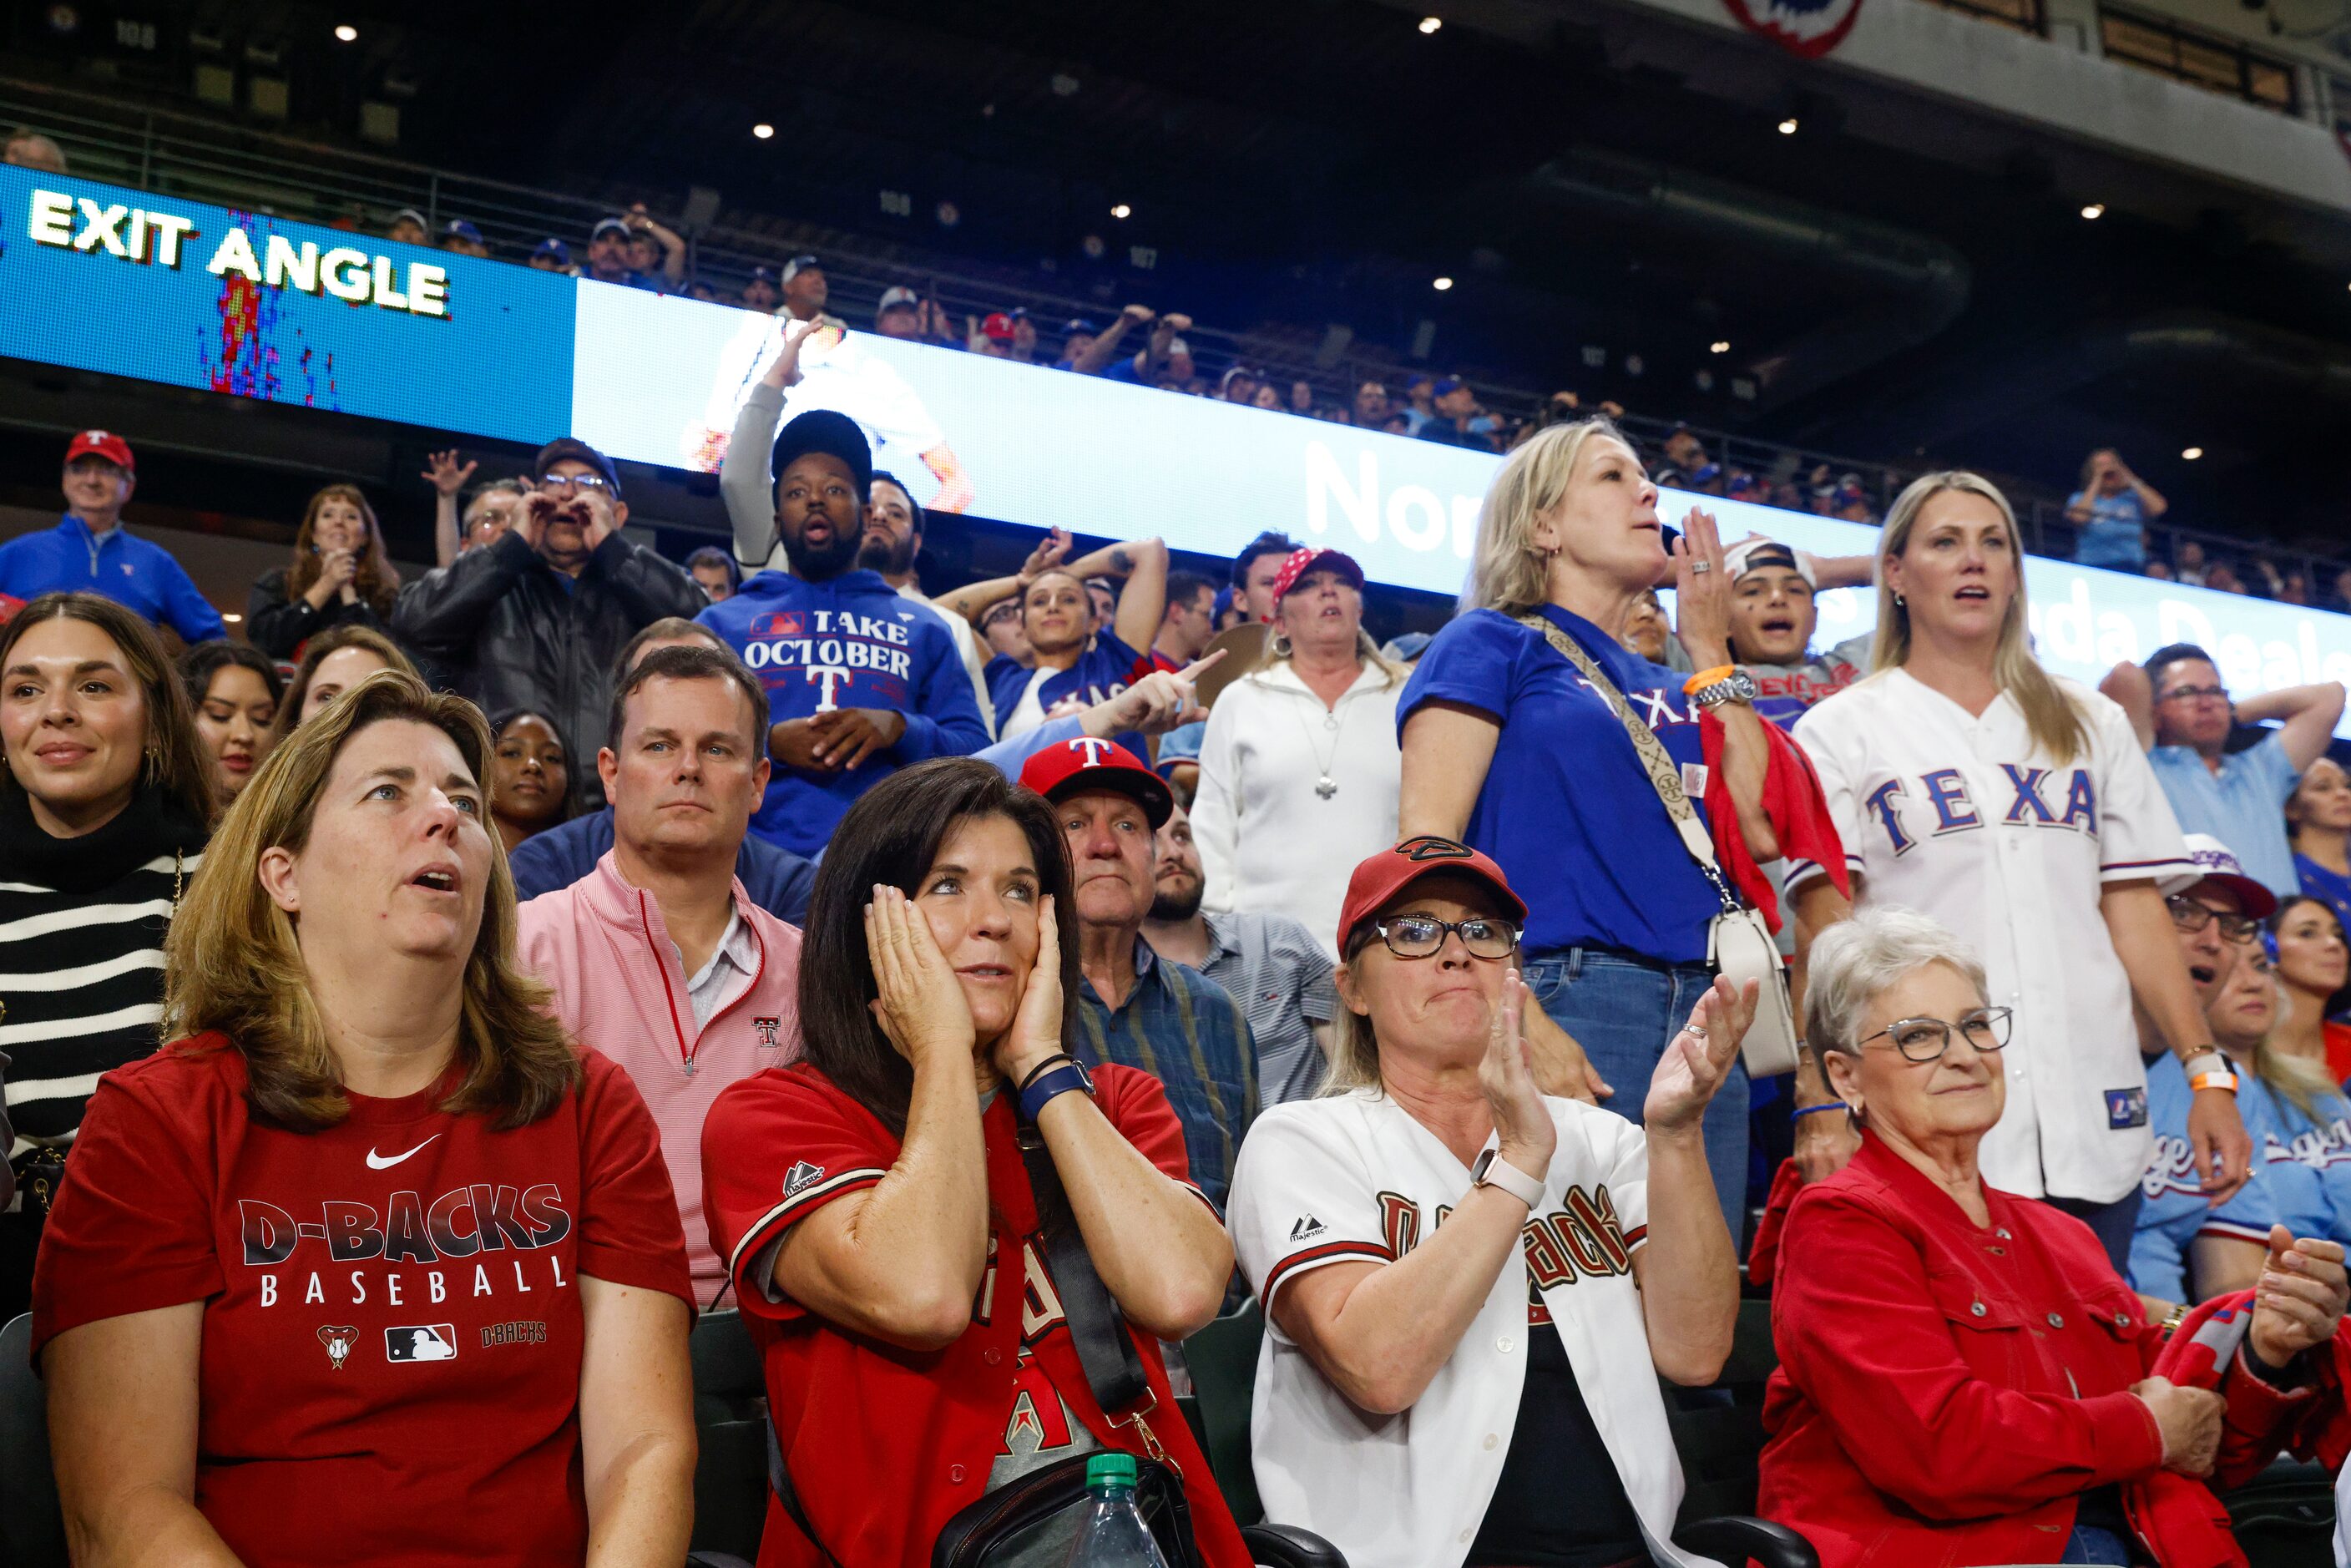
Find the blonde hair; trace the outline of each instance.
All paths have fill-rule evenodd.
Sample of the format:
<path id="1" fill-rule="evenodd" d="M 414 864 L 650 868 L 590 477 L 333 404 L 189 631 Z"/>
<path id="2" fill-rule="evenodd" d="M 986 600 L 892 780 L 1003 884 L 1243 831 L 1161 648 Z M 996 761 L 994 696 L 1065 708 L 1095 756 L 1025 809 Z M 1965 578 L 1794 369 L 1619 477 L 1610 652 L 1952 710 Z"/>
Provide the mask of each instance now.
<path id="1" fill-rule="evenodd" d="M 1469 570 L 1459 599 L 1459 610 L 1490 609 L 1517 617 L 1546 601 L 1545 556 L 1532 542 L 1539 517 L 1555 508 L 1565 496 L 1583 444 L 1598 435 L 1632 444 L 1608 418 L 1594 417 L 1541 428 L 1513 450 L 1492 482 L 1482 504 Z"/>
<path id="2" fill-rule="evenodd" d="M 2027 635 L 2027 600 L 2021 535 L 2012 507 L 1996 486 L 1980 476 L 1966 471 L 1945 471 L 1924 475 L 1904 489 L 1889 511 L 1881 536 L 1876 562 L 1877 617 L 1871 663 L 1876 672 L 1890 672 L 1905 664 L 1911 648 L 1911 625 L 1907 607 L 1897 601 L 1888 581 L 1886 563 L 1903 553 L 1920 512 L 1932 497 L 1949 491 L 1975 495 L 1991 503 L 2001 514 L 2017 569 L 2015 592 L 1999 632 L 1992 667 L 1995 685 L 2017 702 L 2035 747 L 2061 764 L 2086 755 L 2090 748 L 2089 725 L 2080 705 L 2062 688 L 2032 655 Z"/>
<path id="3" fill-rule="evenodd" d="M 334 1125 L 349 1112 L 340 1072 L 309 985 L 292 920 L 262 885 L 257 873 L 264 852 L 277 847 L 302 852 L 335 759 L 352 737 L 378 722 L 402 720 L 429 725 L 448 736 L 476 779 L 484 779 L 492 741 L 479 711 L 458 696 L 433 694 L 413 674 L 391 669 L 371 674 L 277 746 L 224 819 L 187 890 L 167 936 L 162 1036 L 167 1041 L 218 1030 L 246 1061 L 249 1100 L 257 1112 L 306 1132 Z M 516 966 L 517 898 L 505 854 L 491 833 L 491 878 L 464 978 L 457 1053 L 465 1076 L 442 1106 L 452 1113 L 484 1112 L 502 1129 L 525 1125 L 549 1113 L 581 1081 L 580 1059 L 550 1010 L 551 992 Z"/>
<path id="4" fill-rule="evenodd" d="M 2273 1002 L 2276 1009 L 2274 1024 L 2250 1050 L 2247 1063 L 2253 1074 L 2314 1122 L 2322 1121 L 2321 1102 L 2344 1100 L 2345 1092 L 2333 1077 L 2324 1059 L 2314 1059 L 2281 1052 L 2272 1044 L 2279 1030 L 2294 1014 L 2293 997 L 2282 976 L 2272 970 Z"/>

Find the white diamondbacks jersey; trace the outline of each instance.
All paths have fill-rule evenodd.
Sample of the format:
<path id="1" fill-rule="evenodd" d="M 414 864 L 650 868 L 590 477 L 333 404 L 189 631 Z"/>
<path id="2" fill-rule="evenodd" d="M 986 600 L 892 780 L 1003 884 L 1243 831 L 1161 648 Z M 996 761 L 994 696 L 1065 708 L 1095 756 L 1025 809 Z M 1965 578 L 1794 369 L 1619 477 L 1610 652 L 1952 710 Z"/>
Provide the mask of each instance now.
<path id="1" fill-rule="evenodd" d="M 2087 716 L 2089 753 L 2062 763 L 2035 748 L 2021 709 L 2004 692 L 1979 716 L 1897 668 L 1815 705 L 1793 730 L 1815 765 L 1863 903 L 1910 906 L 1939 920 L 1976 950 L 1985 965 L 1990 1003 L 2014 1009 L 2011 1039 L 2001 1060 L 2008 1085 L 2005 1113 L 1979 1150 L 1983 1180 L 2011 1193 L 2112 1202 L 2125 1196 L 2146 1170 L 2151 1149 L 2144 1075 L 2132 1014 L 2130 987 L 2098 907 L 2106 883 L 2149 879 L 2168 889 L 2196 877 L 2175 818 L 2119 706 L 2069 679 L 2056 682 Z M 1822 873 L 1817 864 L 1792 863 L 1791 886 Z"/>
<path id="2" fill-rule="evenodd" d="M 1684 1490 L 1630 1262 L 1647 1232 L 1646 1151 L 1643 1132 L 1623 1117 L 1568 1100 L 1547 1099 L 1560 1134 L 1542 1202 L 1452 1355 L 1409 1411 L 1384 1417 L 1353 1406 L 1276 1324 L 1271 1312 L 1288 1281 L 1332 1262 L 1395 1260 L 1432 1232 L 1472 1186 L 1468 1167 L 1395 1102 L 1370 1090 L 1268 1107 L 1251 1126 L 1239 1155 L 1228 1212 L 1239 1264 L 1268 1311 L 1251 1420 L 1255 1475 L 1269 1520 L 1309 1529 L 1334 1542 L 1354 1568 L 1459 1568 L 1502 1473 L 1525 1382 L 1530 1333 L 1558 1332 L 1585 1401 L 1657 1561 L 1682 1568 L 1706 1563 L 1674 1547 L 1669 1538 Z M 1529 1326 L 1530 1270 L 1553 1321 L 1549 1328 Z"/>

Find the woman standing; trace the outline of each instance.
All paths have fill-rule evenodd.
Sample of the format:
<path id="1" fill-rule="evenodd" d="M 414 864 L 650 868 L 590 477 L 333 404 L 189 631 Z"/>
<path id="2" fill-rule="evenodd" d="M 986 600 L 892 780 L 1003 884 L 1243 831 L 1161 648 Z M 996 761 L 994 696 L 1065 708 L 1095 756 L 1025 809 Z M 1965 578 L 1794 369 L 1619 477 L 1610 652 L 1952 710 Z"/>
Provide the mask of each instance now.
<path id="1" fill-rule="evenodd" d="M 2347 946 L 2344 925 L 2326 901 L 2304 894 L 2283 901 L 2267 921 L 2265 946 L 2273 952 L 2276 969 L 2291 1006 L 2277 1024 L 2272 1044 L 2284 1055 L 2324 1063 L 2329 1080 L 2338 1084 L 2351 1079 L 2351 1027 L 2331 1019 L 2347 1003 L 2346 986 L 2351 986 L 2351 946 Z"/>
<path id="2" fill-rule="evenodd" d="M 2198 1178 L 2208 1197 L 2231 1194 L 2246 1178 L 2251 1145 L 2194 995 L 2159 884 L 2200 876 L 2124 711 L 2108 698 L 2044 671 L 2029 651 L 2022 555 L 2012 510 L 1996 487 L 1974 474 L 1947 472 L 1918 478 L 1896 498 L 1880 538 L 1874 675 L 1811 707 L 1794 731 L 1819 770 L 1862 904 L 1903 904 L 1934 916 L 1983 957 L 1991 1004 L 2014 1012 L 2007 1113 L 1982 1140 L 1983 1180 L 2007 1192 L 2048 1199 L 2092 1225 L 2117 1270 L 2125 1268 L 2151 1145 L 2133 1004 L 2142 1007 L 2196 1086 L 2187 1123 Z M 1793 863 L 1792 885 L 1821 873 L 1817 863 Z"/>
<path id="3" fill-rule="evenodd" d="M 289 567 L 273 570 L 256 581 L 248 598 L 246 632 L 253 643 L 275 659 L 292 660 L 308 639 L 328 629 L 350 623 L 382 631 L 388 627 L 401 578 L 386 554 L 375 515 L 360 488 L 344 483 L 327 486 L 312 497 L 298 529 Z"/>
<path id="4" fill-rule="evenodd" d="M 1507 459 L 1486 498 L 1462 612 L 1436 635 L 1398 702 L 1402 758 L 1399 833 L 1461 841 L 1493 858 L 1531 906 L 1524 934 L 1525 977 L 1544 1012 L 1580 1044 L 1603 1080 L 1620 1088 L 1649 1082 L 1680 1023 L 1711 985 L 1708 929 L 1723 901 L 1692 856 L 1617 707 L 1592 678 L 1612 685 L 1687 779 L 1718 776 L 1688 803 L 1709 831 L 1728 812 L 1756 863 L 1779 858 L 1783 831 L 1763 805 L 1775 755 L 1798 769 L 1802 761 L 1752 712 L 1752 685 L 1736 679 L 1728 650 L 1729 596 L 1718 531 L 1706 513 L 1691 513 L 1688 534 L 1667 556 L 1652 486 L 1628 443 L 1604 419 L 1541 430 Z M 1732 1235 L 1743 1231 L 1749 1088 L 1743 1066 L 1735 1062 L 1703 1117 L 1708 1160 Z M 1620 641 L 1630 609 L 1671 565 L 1683 641 L 1707 679 L 1689 681 L 1630 652 Z M 1709 769 L 1702 714 L 1719 719 L 1719 767 Z M 1637 1095 L 1620 1092 L 1608 1106 L 1639 1121 Z"/>
<path id="5" fill-rule="evenodd" d="M 552 723 L 541 715 L 521 709 L 506 711 L 491 720 L 495 747 L 490 765 L 491 817 L 504 849 L 509 853 L 528 838 L 564 821 L 569 815 L 570 777 L 567 751 Z"/>
<path id="6" fill-rule="evenodd" d="M 2351 924 L 2351 779 L 2332 758 L 2321 757 L 2310 765 L 2283 808 L 2302 892 L 2325 900 L 2339 922 Z"/>
<path id="7" fill-rule="evenodd" d="M 1078 928 L 1061 829 L 1044 801 L 976 758 L 940 758 L 897 772 L 871 789 L 840 822 L 819 875 L 799 972 L 804 1061 L 731 1085 L 709 1112 L 702 1145 L 711 1228 L 762 1357 L 787 1494 L 769 1497 L 760 1568 L 841 1563 L 870 1568 L 921 1568 L 946 1521 L 998 1488 L 1055 1461 L 1096 1450 L 1165 1453 L 1181 1472 L 1204 1562 L 1239 1568 L 1251 1559 L 1168 1390 L 1158 1342 L 1183 1338 L 1214 1317 L 1233 1264 L 1230 1240 L 1188 1176 L 1180 1127 L 1156 1079 L 1111 1063 L 1088 1073 L 1067 1054 L 1078 977 Z M 1072 1231 L 1101 1287 L 1120 1309 L 1149 1392 L 1131 1408 L 1103 1411 L 1062 1312 L 1072 1279 L 1040 1260 Z M 1061 1191 L 1039 1192 L 1029 1171 L 1048 1162 Z M 1059 1562 L 1067 1545 L 1022 1561 Z"/>
<path id="8" fill-rule="evenodd" d="M 149 623 L 126 608 L 93 594 L 48 594 L 32 601 L 0 631 L 0 733 L 6 767 L 0 776 L 0 1048 L 13 1058 L 7 1076 L 16 1137 L 57 1151 L 71 1141 L 99 1074 L 153 1052 L 163 991 L 163 942 L 187 880 L 198 869 L 217 804 L 213 774 L 180 681 Z M 27 1303 L 43 1217 L 29 1189 L 19 1210 L 0 1215 L 0 1315 L 13 1315 Z"/>
<path id="9" fill-rule="evenodd" d="M 391 638 L 369 627 L 355 624 L 335 627 L 309 641 L 278 711 L 275 727 L 281 741 L 302 723 L 318 713 L 343 691 L 381 670 L 392 669 L 413 675 L 418 671 Z"/>
<path id="10" fill-rule="evenodd" d="M 283 695 L 283 682 L 273 662 L 249 645 L 215 641 L 191 647 L 181 658 L 181 673 L 193 713 L 196 730 L 214 762 L 215 789 L 222 810 L 233 804 L 277 740 L 273 723 Z"/>
<path id="11" fill-rule="evenodd" d="M 516 969 L 513 885 L 484 821 L 485 725 L 471 705 L 393 674 L 375 677 L 281 747 L 232 813 L 172 934 L 166 1049 L 107 1076 L 93 1097 L 41 1255 L 32 1339 L 46 1382 L 59 1498 L 77 1561 L 276 1566 L 471 1561 L 674 1568 L 687 1548 L 695 1453 L 686 1333 L 692 1298 L 680 1225 L 653 1118 L 622 1071 L 567 1040 L 540 988 Z"/>
<path id="12" fill-rule="evenodd" d="M 1233 682 L 1217 697 L 1201 743 L 1191 828 L 1201 857 L 1208 910 L 1285 915 L 1304 924 L 1336 958 L 1338 914 L 1344 892 L 1330 868 L 1354 863 L 1395 841 L 1401 764 L 1394 716 L 1406 673 L 1384 660 L 1362 628 L 1364 575 L 1354 559 L 1337 550 L 1303 548 L 1288 557 L 1275 583 L 1274 637 L 1270 663 Z"/>

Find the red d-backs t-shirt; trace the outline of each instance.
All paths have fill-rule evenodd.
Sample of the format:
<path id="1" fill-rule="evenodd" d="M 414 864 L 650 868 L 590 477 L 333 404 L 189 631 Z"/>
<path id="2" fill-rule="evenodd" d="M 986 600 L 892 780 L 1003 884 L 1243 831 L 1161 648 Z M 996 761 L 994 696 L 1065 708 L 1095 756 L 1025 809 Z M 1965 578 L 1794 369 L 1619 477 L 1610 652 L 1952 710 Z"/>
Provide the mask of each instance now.
<path id="1" fill-rule="evenodd" d="M 34 1290 L 34 1354 L 56 1335 L 95 1320 L 204 1301 L 195 1504 L 246 1564 L 566 1563 L 580 1563 L 588 1538 L 577 1415 L 583 1339 L 580 1275 L 693 1300 L 680 1224 L 653 1122 L 623 1071 L 586 1051 L 582 1088 L 536 1124 L 499 1132 L 486 1115 L 440 1110 L 448 1087 L 394 1100 L 351 1095 L 349 1117 L 323 1132 L 295 1133 L 251 1114 L 244 1058 L 217 1035 L 184 1041 L 103 1076 L 89 1103 L 41 1249 Z"/>

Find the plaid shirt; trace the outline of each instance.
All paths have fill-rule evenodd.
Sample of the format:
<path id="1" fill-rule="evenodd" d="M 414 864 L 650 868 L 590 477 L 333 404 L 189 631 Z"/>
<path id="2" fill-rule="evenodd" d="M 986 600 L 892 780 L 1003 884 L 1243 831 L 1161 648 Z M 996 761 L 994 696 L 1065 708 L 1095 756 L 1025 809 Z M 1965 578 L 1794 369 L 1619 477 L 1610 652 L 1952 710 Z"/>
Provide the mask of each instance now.
<path id="1" fill-rule="evenodd" d="M 1262 1103 L 1269 1105 L 1314 1096 L 1327 1077 L 1328 1061 L 1313 1032 L 1316 1025 L 1329 1023 L 1338 1012 L 1333 960 L 1302 923 L 1286 916 L 1247 913 L 1204 915 L 1211 952 L 1199 971 L 1226 989 L 1242 1006 L 1256 1049 Z"/>
<path id="2" fill-rule="evenodd" d="M 1149 1073 L 1160 1080 L 1183 1127 L 1192 1179 L 1222 1211 L 1242 1136 L 1259 1108 L 1258 1068 L 1248 1023 L 1239 1004 L 1217 984 L 1188 966 L 1161 959 L 1138 935 L 1134 942 L 1135 984 L 1115 1009 L 1104 1004 L 1090 983 L 1081 986 L 1077 1053 L 1091 1065 L 1112 1061 Z"/>

